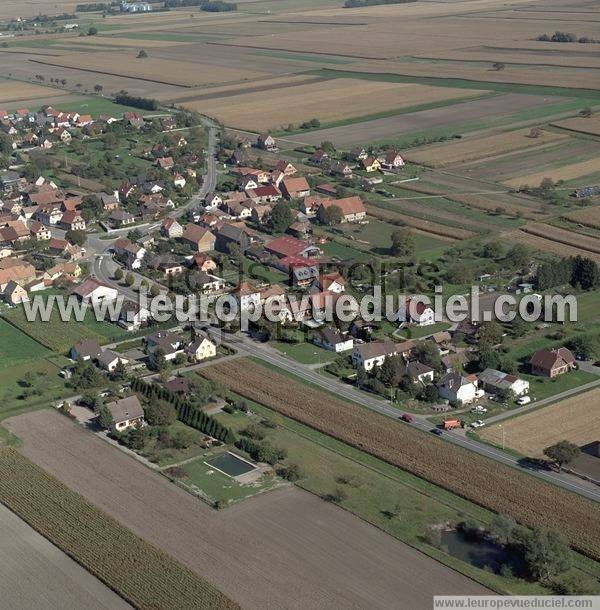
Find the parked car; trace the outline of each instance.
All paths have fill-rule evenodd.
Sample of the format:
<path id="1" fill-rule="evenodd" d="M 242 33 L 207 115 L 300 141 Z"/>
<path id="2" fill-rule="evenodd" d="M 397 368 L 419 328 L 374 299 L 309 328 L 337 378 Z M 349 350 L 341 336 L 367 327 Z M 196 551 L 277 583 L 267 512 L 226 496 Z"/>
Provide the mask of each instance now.
<path id="1" fill-rule="evenodd" d="M 522 406 L 530 403 L 532 399 L 531 398 L 530 396 L 520 396 L 516 401 L 518 405 Z"/>
<path id="2" fill-rule="evenodd" d="M 484 414 L 488 412 L 488 410 L 487 408 L 482 406 L 483 405 L 477 405 L 471 409 L 471 413 L 478 414 Z"/>
<path id="3" fill-rule="evenodd" d="M 481 420 L 477 420 L 473 422 L 472 421 L 471 426 L 473 428 L 481 428 L 485 426 L 485 422 Z"/>

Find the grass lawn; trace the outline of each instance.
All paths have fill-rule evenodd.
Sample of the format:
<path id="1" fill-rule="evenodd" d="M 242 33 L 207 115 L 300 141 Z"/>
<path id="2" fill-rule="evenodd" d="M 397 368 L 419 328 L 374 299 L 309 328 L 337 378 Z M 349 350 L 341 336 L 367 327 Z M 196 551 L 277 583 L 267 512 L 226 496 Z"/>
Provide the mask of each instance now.
<path id="1" fill-rule="evenodd" d="M 445 322 L 439 322 L 431 325 L 423 326 L 411 326 L 405 329 L 403 329 L 394 337 L 399 338 L 403 337 L 407 339 L 418 339 L 429 335 L 447 330 L 451 325 Z"/>
<path id="2" fill-rule="evenodd" d="M 319 347 L 311 343 L 300 343 L 296 344 L 279 342 L 270 343 L 271 345 L 291 358 L 303 364 L 322 364 L 336 359 L 337 354 L 331 351 Z"/>
<path id="3" fill-rule="evenodd" d="M 25 362 L 41 358 L 49 354 L 49 350 L 45 347 L 21 331 L 10 324 L 5 319 L 0 319 L 0 368 L 8 367 Z"/>
<path id="4" fill-rule="evenodd" d="M 264 428 L 267 440 L 274 446 L 285 448 L 288 452 L 286 463 L 298 464 L 301 475 L 298 485 L 310 492 L 325 498 L 341 490 L 340 506 L 395 537 L 499 592 L 517 594 L 537 594 L 545 591 L 540 585 L 517 579 L 508 579 L 474 567 L 448 555 L 426 542 L 424 536 L 427 525 L 447 521 L 456 522 L 471 518 L 487 524 L 492 517 L 491 513 L 461 498 L 428 483 L 414 476 L 259 405 L 246 400 L 254 415 L 249 417 L 258 423 L 264 417 L 277 424 L 276 428 Z M 248 416 L 238 412 L 233 414 L 220 413 L 216 418 L 236 431 L 248 426 Z"/>
<path id="5" fill-rule="evenodd" d="M 530 382 L 530 394 L 538 400 L 550 397 L 560 393 L 600 379 L 597 375 L 580 370 L 576 370 L 562 375 L 554 379 L 550 379 L 526 374 L 519 375 Z"/>
<path id="6" fill-rule="evenodd" d="M 30 362 L 0 369 L 0 420 L 36 408 L 46 408 L 54 401 L 75 394 L 74 390 L 65 386 L 65 380 L 59 376 L 60 369 L 70 361 L 60 355 L 47 358 L 43 358 Z M 30 374 L 31 388 L 27 388 L 23 382 L 26 374 Z M 30 396 L 23 396 L 27 389 Z"/>

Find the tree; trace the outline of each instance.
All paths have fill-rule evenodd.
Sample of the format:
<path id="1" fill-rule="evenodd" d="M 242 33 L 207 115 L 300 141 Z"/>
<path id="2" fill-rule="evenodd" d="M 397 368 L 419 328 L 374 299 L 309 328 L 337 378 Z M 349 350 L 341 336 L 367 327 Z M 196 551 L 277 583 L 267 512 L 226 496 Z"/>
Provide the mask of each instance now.
<path id="1" fill-rule="evenodd" d="M 530 574 L 538 580 L 545 581 L 569 569 L 571 565 L 571 552 L 566 539 L 560 534 L 552 530 L 541 528 L 535 528 L 524 540 L 524 558 Z"/>
<path id="2" fill-rule="evenodd" d="M 597 595 L 599 590 L 598 584 L 597 580 L 578 572 L 569 572 L 552 579 L 551 588 L 556 595 L 567 596 Z"/>
<path id="3" fill-rule="evenodd" d="M 499 241 L 495 240 L 490 242 L 485 243 L 482 250 L 482 255 L 486 258 L 496 259 L 501 257 L 503 253 L 503 249 L 502 245 Z"/>
<path id="4" fill-rule="evenodd" d="M 540 137 L 542 133 L 542 131 L 540 128 L 536 127 L 535 127 L 531 129 L 528 135 L 529 138 L 533 138 L 534 139 Z"/>
<path id="5" fill-rule="evenodd" d="M 505 69 L 505 64 L 501 62 L 495 62 L 492 67 L 493 67 L 493 69 L 497 71 L 501 71 Z"/>
<path id="6" fill-rule="evenodd" d="M 596 358 L 600 351 L 600 342 L 597 336 L 587 334 L 585 335 L 578 335 L 574 337 L 568 342 L 567 347 L 576 354 L 576 356 L 586 360 L 591 360 Z"/>
<path id="7" fill-rule="evenodd" d="M 154 400 L 145 408 L 145 417 L 150 425 L 159 426 L 166 426 L 171 424 L 177 419 L 177 414 L 173 405 L 163 400 Z"/>
<path id="8" fill-rule="evenodd" d="M 127 371 L 123 361 L 119 359 L 114 369 L 111 374 L 111 378 L 116 381 L 122 381 L 126 379 L 127 375 Z"/>
<path id="9" fill-rule="evenodd" d="M 112 415 L 110 411 L 106 406 L 102 406 L 98 412 L 97 420 L 99 425 L 106 429 L 110 429 L 114 422 Z"/>
<path id="10" fill-rule="evenodd" d="M 131 287 L 135 282 L 135 276 L 131 273 L 127 273 L 125 277 L 125 284 L 129 287 Z"/>
<path id="11" fill-rule="evenodd" d="M 95 85 L 94 86 L 94 91 L 99 94 L 100 93 L 103 91 L 103 85 L 97 84 Z"/>
<path id="12" fill-rule="evenodd" d="M 593 115 L 593 111 L 591 107 L 584 107 L 579 113 L 580 116 L 586 118 L 588 118 L 592 116 Z"/>
<path id="13" fill-rule="evenodd" d="M 528 248 L 522 244 L 515 244 L 508 252 L 506 256 L 506 261 L 511 264 L 517 269 L 521 269 L 528 263 L 530 256 Z"/>
<path id="14" fill-rule="evenodd" d="M 578 446 L 566 440 L 564 440 L 544 449 L 543 453 L 557 464 L 559 471 L 562 470 L 563 465 L 568 464 L 580 455 L 580 450 Z"/>
<path id="15" fill-rule="evenodd" d="M 142 238 L 142 234 L 140 230 L 136 228 L 128 232 L 127 237 L 130 241 L 135 242 Z"/>
<path id="16" fill-rule="evenodd" d="M 425 341 L 420 341 L 414 350 L 414 356 L 416 360 L 436 370 L 441 370 L 442 366 L 439 350 L 433 342 Z"/>
<path id="17" fill-rule="evenodd" d="M 342 209 L 337 205 L 332 205 L 324 209 L 325 222 L 329 225 L 335 225 L 341 223 L 344 217 Z"/>
<path id="18" fill-rule="evenodd" d="M 138 52 L 137 57 L 138 58 L 146 58 L 148 57 L 148 53 L 143 49 L 142 49 Z"/>
<path id="19" fill-rule="evenodd" d="M 283 478 L 291 482 L 295 482 L 301 478 L 300 470 L 298 464 L 292 463 L 277 470 L 277 474 Z"/>
<path id="20" fill-rule="evenodd" d="M 387 386 L 394 387 L 398 385 L 405 371 L 404 361 L 401 356 L 392 356 L 386 358 L 381 366 L 377 371 L 377 375 L 381 382 Z"/>
<path id="21" fill-rule="evenodd" d="M 416 242 L 415 241 L 415 237 L 413 233 L 410 229 L 406 228 L 394 231 L 391 236 L 391 252 L 396 256 L 411 256 L 414 254 Z"/>
<path id="22" fill-rule="evenodd" d="M 572 261 L 572 269 L 571 286 L 578 286 L 584 290 L 589 290 L 600 285 L 600 272 L 597 264 L 593 259 L 576 256 Z"/>
<path id="23" fill-rule="evenodd" d="M 124 276 L 124 274 L 123 270 L 119 267 L 115 270 L 114 275 L 114 279 L 118 281 L 122 280 Z"/>
<path id="24" fill-rule="evenodd" d="M 88 28 L 87 34 L 88 36 L 92 36 L 97 35 L 98 31 L 98 30 L 96 27 L 92 26 Z"/>
<path id="25" fill-rule="evenodd" d="M 429 403 L 433 403 L 437 401 L 439 397 L 439 392 L 435 385 L 431 384 L 424 386 L 420 396 L 422 400 Z"/>
<path id="26" fill-rule="evenodd" d="M 294 215 L 288 203 L 284 201 L 280 201 L 272 208 L 270 218 L 271 226 L 276 233 L 284 233 L 294 221 Z"/>
<path id="27" fill-rule="evenodd" d="M 79 246 L 83 246 L 86 242 L 87 238 L 85 231 L 69 229 L 65 234 L 65 239 L 71 243 L 71 244 Z"/>
<path id="28" fill-rule="evenodd" d="M 480 349 L 490 348 L 502 342 L 503 328 L 498 322 L 494 321 L 481 323 L 478 334 L 479 345 Z"/>
<path id="29" fill-rule="evenodd" d="M 517 526 L 516 521 L 510 517 L 502 514 L 495 514 L 490 523 L 490 532 L 496 541 L 501 545 L 505 545 L 512 541 L 513 533 Z"/>
<path id="30" fill-rule="evenodd" d="M 156 297 L 161 294 L 161 291 L 158 285 L 156 284 L 152 284 L 152 285 L 150 288 L 150 294 L 153 298 Z"/>

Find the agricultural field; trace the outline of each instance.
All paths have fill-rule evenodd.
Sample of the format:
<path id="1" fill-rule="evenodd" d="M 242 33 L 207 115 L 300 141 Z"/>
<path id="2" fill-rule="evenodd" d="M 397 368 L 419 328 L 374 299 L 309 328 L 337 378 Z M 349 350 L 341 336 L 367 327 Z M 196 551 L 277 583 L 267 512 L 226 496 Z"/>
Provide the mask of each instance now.
<path id="1" fill-rule="evenodd" d="M 600 136 L 600 116 L 593 116 L 591 117 L 576 117 L 552 123 L 552 125 L 567 130 L 596 136 Z"/>
<path id="2" fill-rule="evenodd" d="M 346 511 L 298 488 L 289 486 L 221 511 L 216 511 L 104 441 L 95 437 L 55 412 L 41 411 L 10 419 L 5 425 L 23 441 L 22 452 L 30 459 L 150 543 L 178 560 L 247 608 L 290 607 L 290 599 L 305 608 L 337 607 L 350 603 L 381 609 L 403 605 L 419 608 L 430 607 L 432 594 L 441 587 L 452 594 L 485 592 L 480 586 L 402 543 Z M 63 459 L 67 450 L 72 459 Z"/>
<path id="3" fill-rule="evenodd" d="M 575 235 L 569 231 L 543 223 L 531 223 L 520 229 L 527 233 L 563 244 L 585 250 L 597 255 L 600 254 L 600 240 L 592 237 L 588 237 L 581 235 Z"/>
<path id="4" fill-rule="evenodd" d="M 0 318 L 0 368 L 3 368 L 42 358 L 50 353 L 48 349 L 17 328 L 13 326 L 5 320 Z"/>
<path id="5" fill-rule="evenodd" d="M 579 224 L 594 229 L 600 229 L 600 209 L 597 207 L 589 207 L 574 212 L 570 212 L 563 217 L 571 223 Z"/>
<path id="6" fill-rule="evenodd" d="M 590 159 L 573 163 L 564 163 L 559 167 L 551 168 L 531 173 L 523 174 L 502 182 L 509 187 L 517 187 L 524 185 L 539 186 L 542 181 L 546 178 L 551 178 L 554 182 L 561 181 L 568 181 L 577 178 L 585 180 L 585 176 L 600 172 L 600 157 L 596 156 L 595 158 Z"/>
<path id="7" fill-rule="evenodd" d="M 22 82 L 4 80 L 0 80 L 0 103 L 4 107 L 8 106 L 11 107 L 22 102 L 27 102 L 31 103 L 34 100 L 43 100 L 51 96 L 67 95 L 68 92 Z"/>
<path id="8" fill-rule="evenodd" d="M 504 429 L 505 445 L 524 455 L 537 458 L 543 458 L 543 449 L 562 440 L 567 440 L 579 446 L 598 440 L 598 432 L 600 428 L 600 413 L 598 406 L 600 399 L 600 389 L 597 388 L 553 404 L 504 421 L 502 425 L 492 424 L 479 433 L 481 437 L 495 444 L 502 444 L 502 431 Z"/>
<path id="9" fill-rule="evenodd" d="M 595 520 L 591 502 L 478 455 L 397 423 L 392 425 L 389 419 L 347 402 L 334 398 L 279 373 L 246 359 L 243 368 L 238 360 L 235 364 L 223 363 L 203 369 L 202 374 L 213 381 L 220 381 L 237 393 L 353 446 L 357 446 L 377 457 L 497 512 L 511 515 L 523 524 L 531 526 L 542 525 L 558 529 L 564 533 L 575 548 L 593 557 L 598 557 L 598 543 L 592 540 L 594 531 L 599 530 L 589 522 L 590 516 Z"/>
<path id="10" fill-rule="evenodd" d="M 85 570 L 72 559 L 53 545 L 3 505 L 0 505 L 0 535 L 4 541 L 0 554 L 0 577 L 3 583 L 3 604 L 9 607 L 38 607 L 41 599 L 51 607 L 62 607 L 113 608 L 117 610 L 126 610 L 131 607 L 116 594 Z M 14 577 L 16 572 L 20 578 Z"/>
<path id="11" fill-rule="evenodd" d="M 265 97 L 264 91 L 195 102 L 189 101 L 184 103 L 185 107 L 216 117 L 228 126 L 242 128 L 250 126 L 257 131 L 278 130 L 290 124 L 295 125 L 317 117 L 322 123 L 353 118 L 380 112 L 393 111 L 443 100 L 449 101 L 484 93 L 458 89 L 431 87 L 424 85 L 370 81 L 346 78 L 308 84 L 301 84 L 278 89 L 276 94 Z"/>
<path id="12" fill-rule="evenodd" d="M 407 151 L 405 158 L 413 162 L 437 168 L 490 157 L 524 149 L 538 147 L 567 138 L 566 135 L 548 131 L 542 131 L 535 137 L 531 137 L 531 129 L 524 129 L 497 134 L 475 137 L 417 148 Z"/>
<path id="13" fill-rule="evenodd" d="M 193 608 L 235 608 L 239 607 L 210 584 L 163 552 L 150 545 L 12 448 L 2 448 L 0 452 L 0 498 L 5 505 L 80 564 L 122 596 L 125 600 L 138 607 L 153 607 L 157 605 L 166 608 L 188 607 Z"/>
<path id="14" fill-rule="evenodd" d="M 518 230 L 503 234 L 505 239 L 519 243 L 541 252 L 550 253 L 563 257 L 566 256 L 577 256 L 588 257 L 600 263 L 600 255 L 595 254 L 587 250 L 580 248 L 575 245 L 568 245 L 564 243 L 522 231 Z M 573 232 L 572 237 L 575 242 L 579 236 Z"/>

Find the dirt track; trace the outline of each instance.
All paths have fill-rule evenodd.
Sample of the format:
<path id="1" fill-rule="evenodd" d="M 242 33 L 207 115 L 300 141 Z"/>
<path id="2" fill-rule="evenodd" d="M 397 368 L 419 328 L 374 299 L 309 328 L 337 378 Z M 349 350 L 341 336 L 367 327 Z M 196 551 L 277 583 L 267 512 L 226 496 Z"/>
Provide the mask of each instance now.
<path id="1" fill-rule="evenodd" d="M 13 513 L 0 504 L 0 596 L 3 608 L 86 608 L 90 610 L 119 610 L 131 607 L 124 601 L 60 550 L 54 546 Z"/>
<path id="2" fill-rule="evenodd" d="M 23 453 L 150 542 L 157 545 L 208 579 L 246 608 L 392 608 L 431 609 L 433 594 L 486 594 L 486 589 L 392 538 L 348 513 L 294 487 L 264 495 L 218 513 L 121 452 L 81 429 L 62 416 L 50 411 L 38 411 L 6 420 L 4 425 L 24 440 Z"/>
<path id="3" fill-rule="evenodd" d="M 317 145 L 324 141 L 330 141 L 342 147 L 357 143 L 363 143 L 386 139 L 421 130 L 455 125 L 484 118 L 511 114 L 526 109 L 565 101 L 566 98 L 558 97 L 545 98 L 535 95 L 510 93 L 451 105 L 438 108 L 410 113 L 326 129 L 317 130 L 306 134 L 296 135 L 290 138 L 303 143 Z"/>

